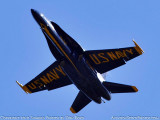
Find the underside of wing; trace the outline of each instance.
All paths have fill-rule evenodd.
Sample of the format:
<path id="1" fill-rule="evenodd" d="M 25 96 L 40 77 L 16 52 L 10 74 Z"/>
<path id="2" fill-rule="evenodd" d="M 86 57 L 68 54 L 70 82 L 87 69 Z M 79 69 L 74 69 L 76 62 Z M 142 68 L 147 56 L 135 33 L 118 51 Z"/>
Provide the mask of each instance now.
<path id="1" fill-rule="evenodd" d="M 58 61 L 57 61 L 52 64 L 46 69 L 41 73 L 29 82 L 26 84 L 24 86 L 17 81 L 18 85 L 27 93 L 32 93 L 44 90 L 50 90 L 62 87 L 68 85 L 72 84 L 71 80 L 68 77 L 63 70 L 61 66 L 60 66 Z"/>
<path id="2" fill-rule="evenodd" d="M 97 50 L 86 51 L 85 54 L 84 54 L 93 67 L 100 73 L 104 73 L 108 71 L 118 67 L 125 64 L 128 61 L 142 54 L 143 52 L 143 51 L 138 45 L 135 41 L 133 41 L 135 45 L 135 47 L 120 48 L 116 49 Z"/>
<path id="3" fill-rule="evenodd" d="M 80 90 L 77 96 L 70 109 L 72 113 L 77 113 L 78 112 L 91 102 L 91 100 L 82 92 Z"/>

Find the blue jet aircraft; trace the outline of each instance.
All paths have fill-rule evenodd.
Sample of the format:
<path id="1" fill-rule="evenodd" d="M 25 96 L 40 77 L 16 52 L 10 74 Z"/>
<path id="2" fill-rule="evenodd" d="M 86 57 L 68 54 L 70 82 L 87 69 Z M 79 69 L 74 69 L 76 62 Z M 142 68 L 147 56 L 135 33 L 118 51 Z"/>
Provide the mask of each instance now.
<path id="1" fill-rule="evenodd" d="M 121 84 L 110 82 L 105 81 L 101 74 L 105 73 L 124 64 L 128 61 L 142 54 L 143 50 L 139 47 L 137 43 L 134 41 L 135 46 L 131 47 L 112 49 L 94 50 L 90 50 L 86 51 L 71 37 L 64 31 L 54 22 L 50 21 L 41 13 L 31 8 L 31 12 L 34 18 L 40 26 L 43 33 L 46 39 L 51 52 L 55 58 L 57 60 L 47 68 L 41 73 L 29 82 L 23 86 L 23 85 L 16 81 L 21 88 L 27 93 L 32 93 L 41 91 L 46 90 L 50 91 L 51 90 L 65 86 L 73 84 L 80 90 L 77 96 L 70 109 L 72 113 L 77 113 L 88 104 L 93 101 L 99 104 L 103 101 L 102 98 L 107 100 L 111 100 L 111 93 L 119 93 L 136 92 L 139 90 L 134 86 Z"/>

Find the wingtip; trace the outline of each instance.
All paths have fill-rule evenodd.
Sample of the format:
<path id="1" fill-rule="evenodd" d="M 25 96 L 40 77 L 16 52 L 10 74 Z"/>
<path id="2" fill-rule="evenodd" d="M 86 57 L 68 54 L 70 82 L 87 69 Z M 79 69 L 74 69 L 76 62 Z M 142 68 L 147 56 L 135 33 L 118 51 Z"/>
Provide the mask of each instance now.
<path id="1" fill-rule="evenodd" d="M 23 87 L 24 86 L 17 81 L 16 82 L 22 89 Z"/>
<path id="2" fill-rule="evenodd" d="M 24 86 L 17 81 L 15 82 L 28 94 L 29 93 L 33 93 L 25 86 Z"/>
<path id="3" fill-rule="evenodd" d="M 144 53 L 144 52 L 140 46 L 136 43 L 134 39 L 131 41 L 133 41 L 135 45 L 134 49 L 135 47 L 136 50 L 140 55 Z"/>
<path id="4" fill-rule="evenodd" d="M 71 106 L 70 111 L 75 114 L 76 113 L 77 113 Z"/>
<path id="5" fill-rule="evenodd" d="M 138 89 L 134 86 L 132 86 L 133 90 L 136 92 L 138 92 Z"/>

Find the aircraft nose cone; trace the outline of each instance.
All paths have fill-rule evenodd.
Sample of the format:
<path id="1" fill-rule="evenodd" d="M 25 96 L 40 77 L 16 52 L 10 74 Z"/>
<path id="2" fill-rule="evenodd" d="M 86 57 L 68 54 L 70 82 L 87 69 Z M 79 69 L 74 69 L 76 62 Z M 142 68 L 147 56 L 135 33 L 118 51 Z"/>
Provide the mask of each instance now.
<path id="1" fill-rule="evenodd" d="M 36 10 L 32 9 L 31 8 L 31 12 L 35 20 L 39 23 L 39 22 L 41 19 L 40 13 Z"/>
<path id="2" fill-rule="evenodd" d="M 36 10 L 32 9 L 31 8 L 31 12 L 34 17 L 38 12 Z"/>
<path id="3" fill-rule="evenodd" d="M 31 13 L 34 14 L 35 10 L 33 9 L 31 9 Z"/>
<path id="4" fill-rule="evenodd" d="M 34 11 L 34 9 L 31 9 L 32 14 Z"/>

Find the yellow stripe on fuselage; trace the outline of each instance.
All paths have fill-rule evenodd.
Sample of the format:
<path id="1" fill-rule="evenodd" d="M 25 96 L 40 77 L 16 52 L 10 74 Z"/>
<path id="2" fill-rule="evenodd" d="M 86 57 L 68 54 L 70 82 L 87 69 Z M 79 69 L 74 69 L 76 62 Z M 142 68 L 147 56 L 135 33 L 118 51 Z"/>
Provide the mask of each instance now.
<path id="1" fill-rule="evenodd" d="M 47 34 L 53 41 L 61 51 L 67 58 L 71 63 L 77 71 L 78 73 L 79 71 L 72 61 L 62 48 L 59 44 L 51 34 L 47 28 L 47 27 L 43 25 L 44 29 Z"/>

